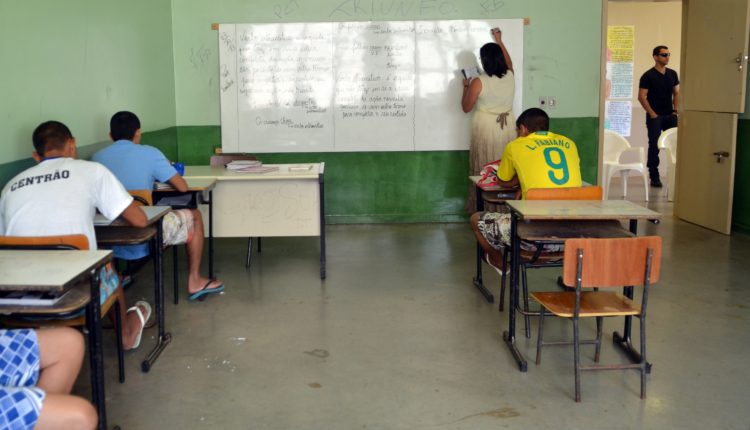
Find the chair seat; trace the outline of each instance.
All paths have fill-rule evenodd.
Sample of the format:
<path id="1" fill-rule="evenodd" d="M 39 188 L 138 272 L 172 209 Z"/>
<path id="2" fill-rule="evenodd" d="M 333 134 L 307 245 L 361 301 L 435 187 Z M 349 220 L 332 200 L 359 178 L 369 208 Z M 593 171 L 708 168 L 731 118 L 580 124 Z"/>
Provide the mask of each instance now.
<path id="1" fill-rule="evenodd" d="M 619 293 L 606 291 L 589 291 L 581 293 L 580 312 L 580 317 L 599 317 L 636 315 L 640 314 L 640 307 L 631 300 Z M 530 295 L 544 307 L 556 315 L 562 317 L 573 318 L 575 310 L 575 292 L 569 292 L 535 292 Z"/>
<path id="2" fill-rule="evenodd" d="M 605 162 L 604 164 L 613 168 L 616 170 L 635 170 L 642 171 L 643 169 L 643 165 L 639 163 L 615 163 Z"/>

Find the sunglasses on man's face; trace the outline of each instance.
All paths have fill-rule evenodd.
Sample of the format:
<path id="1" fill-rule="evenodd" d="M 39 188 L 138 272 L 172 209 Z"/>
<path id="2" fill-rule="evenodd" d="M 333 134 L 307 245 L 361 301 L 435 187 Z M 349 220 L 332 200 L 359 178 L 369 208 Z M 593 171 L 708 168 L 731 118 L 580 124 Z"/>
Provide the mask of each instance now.
<path id="1" fill-rule="evenodd" d="M 664 58 L 667 58 L 671 56 L 671 53 L 660 53 L 656 55 L 660 56 Z"/>

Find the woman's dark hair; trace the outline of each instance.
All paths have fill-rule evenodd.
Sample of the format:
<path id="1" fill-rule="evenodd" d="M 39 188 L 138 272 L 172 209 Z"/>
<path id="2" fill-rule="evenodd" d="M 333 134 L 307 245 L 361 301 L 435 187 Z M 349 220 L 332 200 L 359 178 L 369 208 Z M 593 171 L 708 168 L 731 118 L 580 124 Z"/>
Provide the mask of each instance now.
<path id="1" fill-rule="evenodd" d="M 496 76 L 500 78 L 504 77 L 507 74 L 508 66 L 503 55 L 501 47 L 495 43 L 488 43 L 480 48 L 480 57 L 483 69 L 488 76 Z"/>

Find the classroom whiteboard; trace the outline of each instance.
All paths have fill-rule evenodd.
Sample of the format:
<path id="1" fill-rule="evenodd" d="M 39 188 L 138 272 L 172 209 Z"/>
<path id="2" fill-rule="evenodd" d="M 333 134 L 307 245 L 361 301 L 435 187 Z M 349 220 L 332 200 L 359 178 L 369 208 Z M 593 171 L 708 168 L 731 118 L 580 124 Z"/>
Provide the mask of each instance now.
<path id="1" fill-rule="evenodd" d="M 219 34 L 222 149 L 226 152 L 325 152 L 463 150 L 469 147 L 471 115 L 464 114 L 461 108 L 462 81 L 460 69 L 480 66 L 478 55 L 481 45 L 492 41 L 489 29 L 500 27 L 515 70 L 514 114 L 521 112 L 523 80 L 523 19 L 490 20 L 355 22 L 257 24 L 220 24 Z"/>

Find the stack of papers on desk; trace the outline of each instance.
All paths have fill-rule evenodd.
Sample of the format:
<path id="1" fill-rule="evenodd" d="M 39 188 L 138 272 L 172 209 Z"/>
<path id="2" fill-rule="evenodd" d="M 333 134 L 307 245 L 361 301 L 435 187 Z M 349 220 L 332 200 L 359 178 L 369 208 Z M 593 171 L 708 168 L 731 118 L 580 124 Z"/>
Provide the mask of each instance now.
<path id="1" fill-rule="evenodd" d="M 114 221 L 107 218 L 102 214 L 100 213 L 96 213 L 93 222 L 94 226 L 107 226 L 109 225 Z"/>
<path id="2" fill-rule="evenodd" d="M 154 190 L 172 190 L 173 188 L 170 184 L 166 183 L 158 182 L 154 182 Z"/>
<path id="3" fill-rule="evenodd" d="M 226 165 L 226 169 L 230 171 L 246 173 L 262 173 L 274 171 L 278 170 L 278 166 L 263 166 L 261 162 L 257 160 L 234 160 Z"/>

